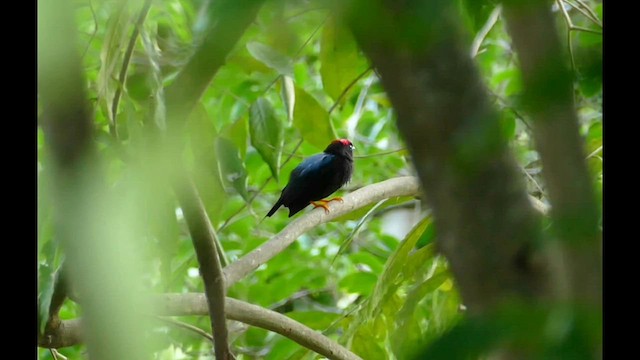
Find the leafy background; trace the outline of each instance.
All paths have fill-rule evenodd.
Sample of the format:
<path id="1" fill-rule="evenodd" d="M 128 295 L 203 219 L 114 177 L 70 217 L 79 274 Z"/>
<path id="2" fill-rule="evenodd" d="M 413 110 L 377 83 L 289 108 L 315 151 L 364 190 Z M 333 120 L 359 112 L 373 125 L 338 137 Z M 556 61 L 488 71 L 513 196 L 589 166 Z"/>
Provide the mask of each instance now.
<path id="1" fill-rule="evenodd" d="M 349 32 L 337 22 L 324 1 L 314 0 L 303 2 L 277 0 L 266 2 L 204 94 L 188 122 L 185 157 L 230 262 L 256 248 L 291 222 L 282 208 L 275 216 L 262 221 L 288 180 L 288 174 L 304 157 L 320 152 L 335 137 L 351 138 L 356 147 L 355 174 L 343 193 L 396 176 L 412 174 L 411 162 L 395 127 L 395 115 L 375 73 L 357 47 Z M 417 342 L 433 340 L 464 317 L 465 310 L 444 259 L 436 254 L 432 243 L 436 234 L 429 211 L 414 198 L 393 199 L 318 227 L 300 237 L 292 246 L 230 289 L 227 295 L 281 312 L 334 339 L 366 359 L 406 358 Z M 118 80 L 143 2 L 74 1 L 79 44 L 90 101 L 93 106 L 100 154 L 107 161 L 109 185 L 117 187 L 131 178 L 119 151 L 139 152 L 146 147 L 147 123 L 164 124 L 159 111 L 149 114 L 148 108 L 163 108 L 163 88 L 171 83 L 193 53 L 207 26 L 203 0 L 175 0 L 153 1 L 134 41 L 124 86 Z M 490 2 L 458 1 L 470 39 L 480 40 L 475 60 L 501 114 L 504 134 L 509 140 L 530 194 L 546 203 L 545 187 L 540 177 L 540 163 L 532 142 L 529 121 L 520 104 L 522 86 L 517 61 L 502 19 Z M 553 8 L 575 73 L 575 96 L 589 166 L 601 200 L 602 182 L 602 4 L 598 1 L 556 1 Z M 204 292 L 193 249 L 180 209 L 171 197 L 152 198 L 150 191 L 141 195 L 144 205 L 138 244 L 146 254 L 140 260 L 146 286 L 157 292 Z M 52 291 L 53 275 L 62 258 L 53 229 L 49 189 L 49 161 L 42 131 L 38 130 L 38 245 L 40 298 L 46 299 Z M 232 322 L 230 326 L 233 349 L 240 359 L 309 359 L 317 356 L 278 334 Z M 156 328 L 155 359 L 213 358 L 210 341 L 194 333 L 160 322 Z M 72 301 L 66 301 L 60 313 L 62 319 L 81 317 L 81 309 Z M 207 316 L 180 317 L 181 321 L 211 332 Z M 116 112 L 118 139 L 114 140 L 109 126 L 114 98 L 121 96 Z M 84 357 L 84 345 L 59 349 L 59 353 L 70 358 Z M 141 180 L 153 188 L 148 180 L 163 173 L 155 169 Z M 48 349 L 39 349 L 40 359 L 53 358 Z"/>

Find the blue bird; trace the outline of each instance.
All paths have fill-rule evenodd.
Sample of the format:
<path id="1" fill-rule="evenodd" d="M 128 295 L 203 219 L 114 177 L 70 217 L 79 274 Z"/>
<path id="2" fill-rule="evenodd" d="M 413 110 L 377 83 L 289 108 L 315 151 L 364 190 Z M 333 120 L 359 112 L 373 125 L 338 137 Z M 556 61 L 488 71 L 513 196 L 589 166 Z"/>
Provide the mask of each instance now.
<path id="1" fill-rule="evenodd" d="M 328 214 L 329 210 L 327 204 L 332 200 L 343 201 L 338 197 L 328 200 L 322 200 L 332 194 L 350 180 L 353 172 L 353 152 L 355 148 L 350 140 L 344 139 L 339 139 L 331 142 L 321 154 L 314 155 L 306 159 L 291 172 L 288 184 L 282 191 L 281 196 L 266 216 L 270 217 L 282 206 L 289 208 L 289 217 L 293 216 L 310 204 L 315 207 L 323 207 Z"/>

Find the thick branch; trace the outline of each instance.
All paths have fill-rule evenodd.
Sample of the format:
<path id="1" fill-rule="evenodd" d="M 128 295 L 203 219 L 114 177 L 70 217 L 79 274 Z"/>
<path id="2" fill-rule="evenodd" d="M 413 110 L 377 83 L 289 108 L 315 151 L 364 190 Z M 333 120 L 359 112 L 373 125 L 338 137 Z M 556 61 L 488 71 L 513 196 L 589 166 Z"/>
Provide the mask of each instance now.
<path id="1" fill-rule="evenodd" d="M 74 285 L 83 301 L 83 310 L 87 327 L 86 338 L 89 354 L 92 359 L 123 358 L 144 359 L 147 348 L 146 340 L 140 337 L 145 325 L 137 320 L 132 306 L 123 306 L 122 293 L 133 293 L 135 275 L 127 270 L 133 269 L 131 258 L 126 254 L 114 254 L 124 241 L 114 229 L 121 229 L 121 223 L 109 221 L 109 230 L 103 221 L 110 208 L 99 162 L 93 142 L 93 126 L 91 114 L 87 101 L 81 63 L 78 53 L 73 9 L 69 1 L 44 1 L 38 1 L 38 90 L 43 106 L 43 129 L 51 161 L 53 178 L 51 184 L 55 210 L 54 215 L 55 232 L 65 253 L 70 283 Z M 54 313 L 62 303 L 64 291 L 58 291 L 52 302 Z M 76 333 L 71 329 L 67 329 L 66 324 L 56 327 L 73 337 Z M 45 337 L 50 342 L 58 341 L 56 337 L 48 333 Z M 119 272 L 128 272 L 129 277 L 121 280 Z M 118 266 L 114 266 L 116 257 Z"/>
<path id="2" fill-rule="evenodd" d="M 226 298 L 225 303 L 227 318 L 272 331 L 280 334 L 319 354 L 325 356 L 330 359 L 355 360 L 360 358 L 339 344 L 308 327 L 279 313 L 234 299 Z M 188 293 L 184 294 L 164 294 L 156 297 L 154 308 L 158 310 L 159 315 L 168 316 L 203 315 L 208 314 L 208 306 L 206 296 L 200 293 Z M 79 319 L 62 321 L 59 328 L 47 338 L 40 338 L 37 344 L 41 347 L 51 347 L 55 348 L 75 345 L 82 341 L 81 335 L 82 331 Z"/>
<path id="3" fill-rule="evenodd" d="M 342 203 L 336 202 L 330 203 L 330 213 L 326 214 L 322 209 L 316 209 L 305 214 L 294 221 L 267 242 L 224 269 L 224 273 L 226 277 L 226 286 L 229 287 L 249 274 L 291 245 L 299 236 L 318 225 L 332 220 L 365 206 L 374 204 L 383 199 L 402 196 L 413 196 L 419 194 L 419 185 L 417 179 L 413 177 L 398 177 L 364 187 L 345 195 Z"/>
<path id="4" fill-rule="evenodd" d="M 194 184 L 190 180 L 181 186 L 176 186 L 176 192 L 188 226 L 200 268 L 200 273 L 203 279 L 211 323 L 213 329 L 216 358 L 225 360 L 234 358 L 230 353 L 228 342 L 228 333 L 225 318 L 225 287 L 220 258 L 216 245 L 217 241 L 216 234 L 207 215 L 205 207 L 201 201 Z"/>
<path id="5" fill-rule="evenodd" d="M 537 150 L 543 163 L 543 175 L 547 185 L 549 198 L 553 208 L 554 227 L 564 244 L 564 259 L 559 261 L 563 264 L 568 277 L 564 282 L 570 286 L 570 293 L 564 295 L 574 299 L 586 300 L 593 304 L 601 304 L 602 265 L 598 224 L 598 210 L 590 177 L 585 160 L 584 145 L 579 133 L 579 123 L 573 100 L 573 86 L 571 74 L 565 63 L 553 16 L 546 1 L 540 1 L 528 3 L 505 1 L 504 11 L 509 31 L 519 55 L 525 87 L 525 102 L 534 120 L 533 132 Z"/>
<path id="6" fill-rule="evenodd" d="M 523 181 L 500 130 L 499 115 L 489 102 L 487 90 L 469 55 L 456 15 L 454 2 L 446 1 L 396 2 L 389 0 L 356 0 L 346 13 L 349 24 L 357 41 L 376 69 L 397 114 L 398 127 L 407 144 L 438 228 L 437 244 L 449 261 L 465 302 L 472 313 L 483 313 L 508 298 L 535 299 L 545 295 L 546 280 L 541 270 L 534 265 L 533 248 L 541 234 L 538 218 L 527 198 Z"/>

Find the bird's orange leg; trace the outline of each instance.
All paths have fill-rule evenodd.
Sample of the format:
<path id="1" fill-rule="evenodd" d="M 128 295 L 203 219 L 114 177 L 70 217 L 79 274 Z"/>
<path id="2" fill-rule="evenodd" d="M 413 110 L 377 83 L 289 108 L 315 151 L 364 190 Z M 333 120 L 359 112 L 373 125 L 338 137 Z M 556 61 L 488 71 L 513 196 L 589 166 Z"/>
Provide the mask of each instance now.
<path id="1" fill-rule="evenodd" d="M 327 215 L 330 211 L 327 205 L 328 203 L 332 201 L 336 201 L 343 202 L 343 199 L 340 197 L 336 197 L 328 200 L 324 200 L 312 201 L 309 203 L 314 206 L 314 208 L 322 207 Z"/>

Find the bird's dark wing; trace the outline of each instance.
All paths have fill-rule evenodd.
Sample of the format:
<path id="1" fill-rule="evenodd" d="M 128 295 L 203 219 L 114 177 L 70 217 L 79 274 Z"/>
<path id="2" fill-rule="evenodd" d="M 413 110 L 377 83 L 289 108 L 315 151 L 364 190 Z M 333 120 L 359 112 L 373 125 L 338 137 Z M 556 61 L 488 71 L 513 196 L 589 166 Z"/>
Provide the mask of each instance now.
<path id="1" fill-rule="evenodd" d="M 296 182 L 303 179 L 307 180 L 310 179 L 315 179 L 327 172 L 331 165 L 335 160 L 335 156 L 322 153 L 310 157 L 306 159 L 293 170 L 290 176 L 289 184 L 296 180 Z"/>

